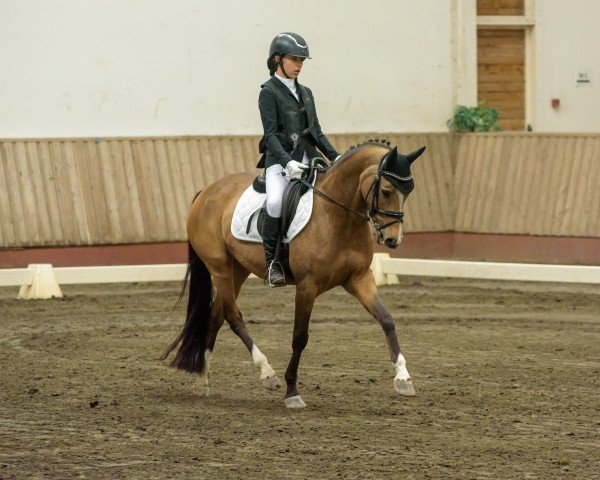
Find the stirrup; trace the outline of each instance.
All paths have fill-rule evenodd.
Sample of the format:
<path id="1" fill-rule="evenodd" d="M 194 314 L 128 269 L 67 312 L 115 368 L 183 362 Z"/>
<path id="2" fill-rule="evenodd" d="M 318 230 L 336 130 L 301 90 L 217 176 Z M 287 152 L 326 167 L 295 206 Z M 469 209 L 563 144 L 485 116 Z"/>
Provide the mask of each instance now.
<path id="1" fill-rule="evenodd" d="M 286 286 L 285 274 L 281 265 L 280 262 L 274 260 L 268 265 L 265 277 L 265 282 L 269 287 L 273 288 L 278 287 L 282 287 Z M 279 271 L 273 272 L 275 265 L 279 267 Z M 272 276 L 272 273 L 276 274 Z"/>

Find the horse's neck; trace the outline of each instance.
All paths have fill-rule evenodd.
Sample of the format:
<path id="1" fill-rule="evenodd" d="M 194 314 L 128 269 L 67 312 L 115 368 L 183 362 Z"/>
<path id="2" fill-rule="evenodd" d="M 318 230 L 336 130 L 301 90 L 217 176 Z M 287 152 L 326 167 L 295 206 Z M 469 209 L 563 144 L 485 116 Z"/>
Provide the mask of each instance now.
<path id="1" fill-rule="evenodd" d="M 373 166 L 374 162 L 370 156 L 354 154 L 354 156 L 334 165 L 327 173 L 318 184 L 318 188 L 331 197 L 340 203 L 362 214 L 366 214 L 367 206 L 366 202 L 362 195 L 360 189 L 360 182 L 361 176 L 368 168 Z M 362 221 L 359 216 L 355 216 L 354 220 Z M 332 205 L 333 208 L 340 208 L 336 206 Z"/>

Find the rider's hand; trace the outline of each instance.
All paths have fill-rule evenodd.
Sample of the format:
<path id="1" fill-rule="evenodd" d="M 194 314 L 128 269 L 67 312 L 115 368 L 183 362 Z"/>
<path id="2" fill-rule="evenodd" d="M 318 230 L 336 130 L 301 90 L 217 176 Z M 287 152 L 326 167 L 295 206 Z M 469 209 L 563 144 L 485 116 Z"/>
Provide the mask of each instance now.
<path id="1" fill-rule="evenodd" d="M 304 170 L 308 168 L 308 166 L 294 160 L 291 160 L 286 164 L 285 169 L 287 175 L 295 179 L 300 179 L 302 175 Z"/>

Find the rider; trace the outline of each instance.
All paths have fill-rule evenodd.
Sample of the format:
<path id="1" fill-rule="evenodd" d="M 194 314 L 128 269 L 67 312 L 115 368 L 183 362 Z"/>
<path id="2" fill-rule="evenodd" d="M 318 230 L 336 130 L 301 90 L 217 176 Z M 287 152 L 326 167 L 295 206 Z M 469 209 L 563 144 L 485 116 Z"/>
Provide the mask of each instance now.
<path id="1" fill-rule="evenodd" d="M 267 265 L 266 281 L 270 287 L 285 286 L 285 277 L 281 265 L 276 257 L 276 248 L 281 232 L 282 199 L 284 190 L 289 180 L 293 178 L 300 178 L 310 159 L 321 156 L 317 149 L 321 151 L 329 160 L 334 161 L 340 156 L 323 133 L 318 120 L 312 91 L 298 82 L 297 78 L 302 68 L 304 60 L 310 57 L 307 43 L 301 36 L 290 32 L 285 32 L 276 36 L 271 43 L 267 65 L 272 78 L 262 85 L 259 97 L 259 106 L 264 132 L 258 149 L 263 155 L 257 167 L 266 169 L 265 173 L 267 201 L 262 233 Z"/>

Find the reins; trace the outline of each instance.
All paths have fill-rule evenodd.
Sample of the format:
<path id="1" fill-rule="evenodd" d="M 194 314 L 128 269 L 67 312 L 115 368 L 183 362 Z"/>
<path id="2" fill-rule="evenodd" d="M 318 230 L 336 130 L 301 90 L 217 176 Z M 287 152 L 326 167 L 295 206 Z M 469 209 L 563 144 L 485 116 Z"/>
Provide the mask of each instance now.
<path id="1" fill-rule="evenodd" d="M 383 169 L 387 155 L 381 161 L 374 180 L 369 189 L 368 195 L 371 194 L 371 202 L 368 213 L 366 215 L 355 210 L 341 203 L 314 186 L 303 178 L 296 180 L 312 190 L 317 194 L 334 204 L 358 216 L 362 219 L 371 222 L 377 233 L 378 239 L 382 239 L 384 229 L 397 223 L 403 223 L 404 213 L 379 209 L 379 188 L 381 177 L 389 175 L 404 181 L 409 180 L 412 176 L 405 178 L 391 172 Z M 382 225 L 375 219 L 374 215 L 390 216 L 393 220 Z M 326 172 L 328 169 L 318 165 L 308 166 L 307 170 L 321 172 Z"/>
<path id="2" fill-rule="evenodd" d="M 302 178 L 296 180 L 305 186 L 313 190 L 317 194 L 338 206 L 358 216 L 364 220 L 369 221 L 371 220 L 371 216 L 363 214 L 345 205 L 334 199 L 307 181 Z M 306 170 L 313 170 L 319 172 L 325 172 L 328 170 L 326 168 L 319 166 L 309 166 Z"/>

